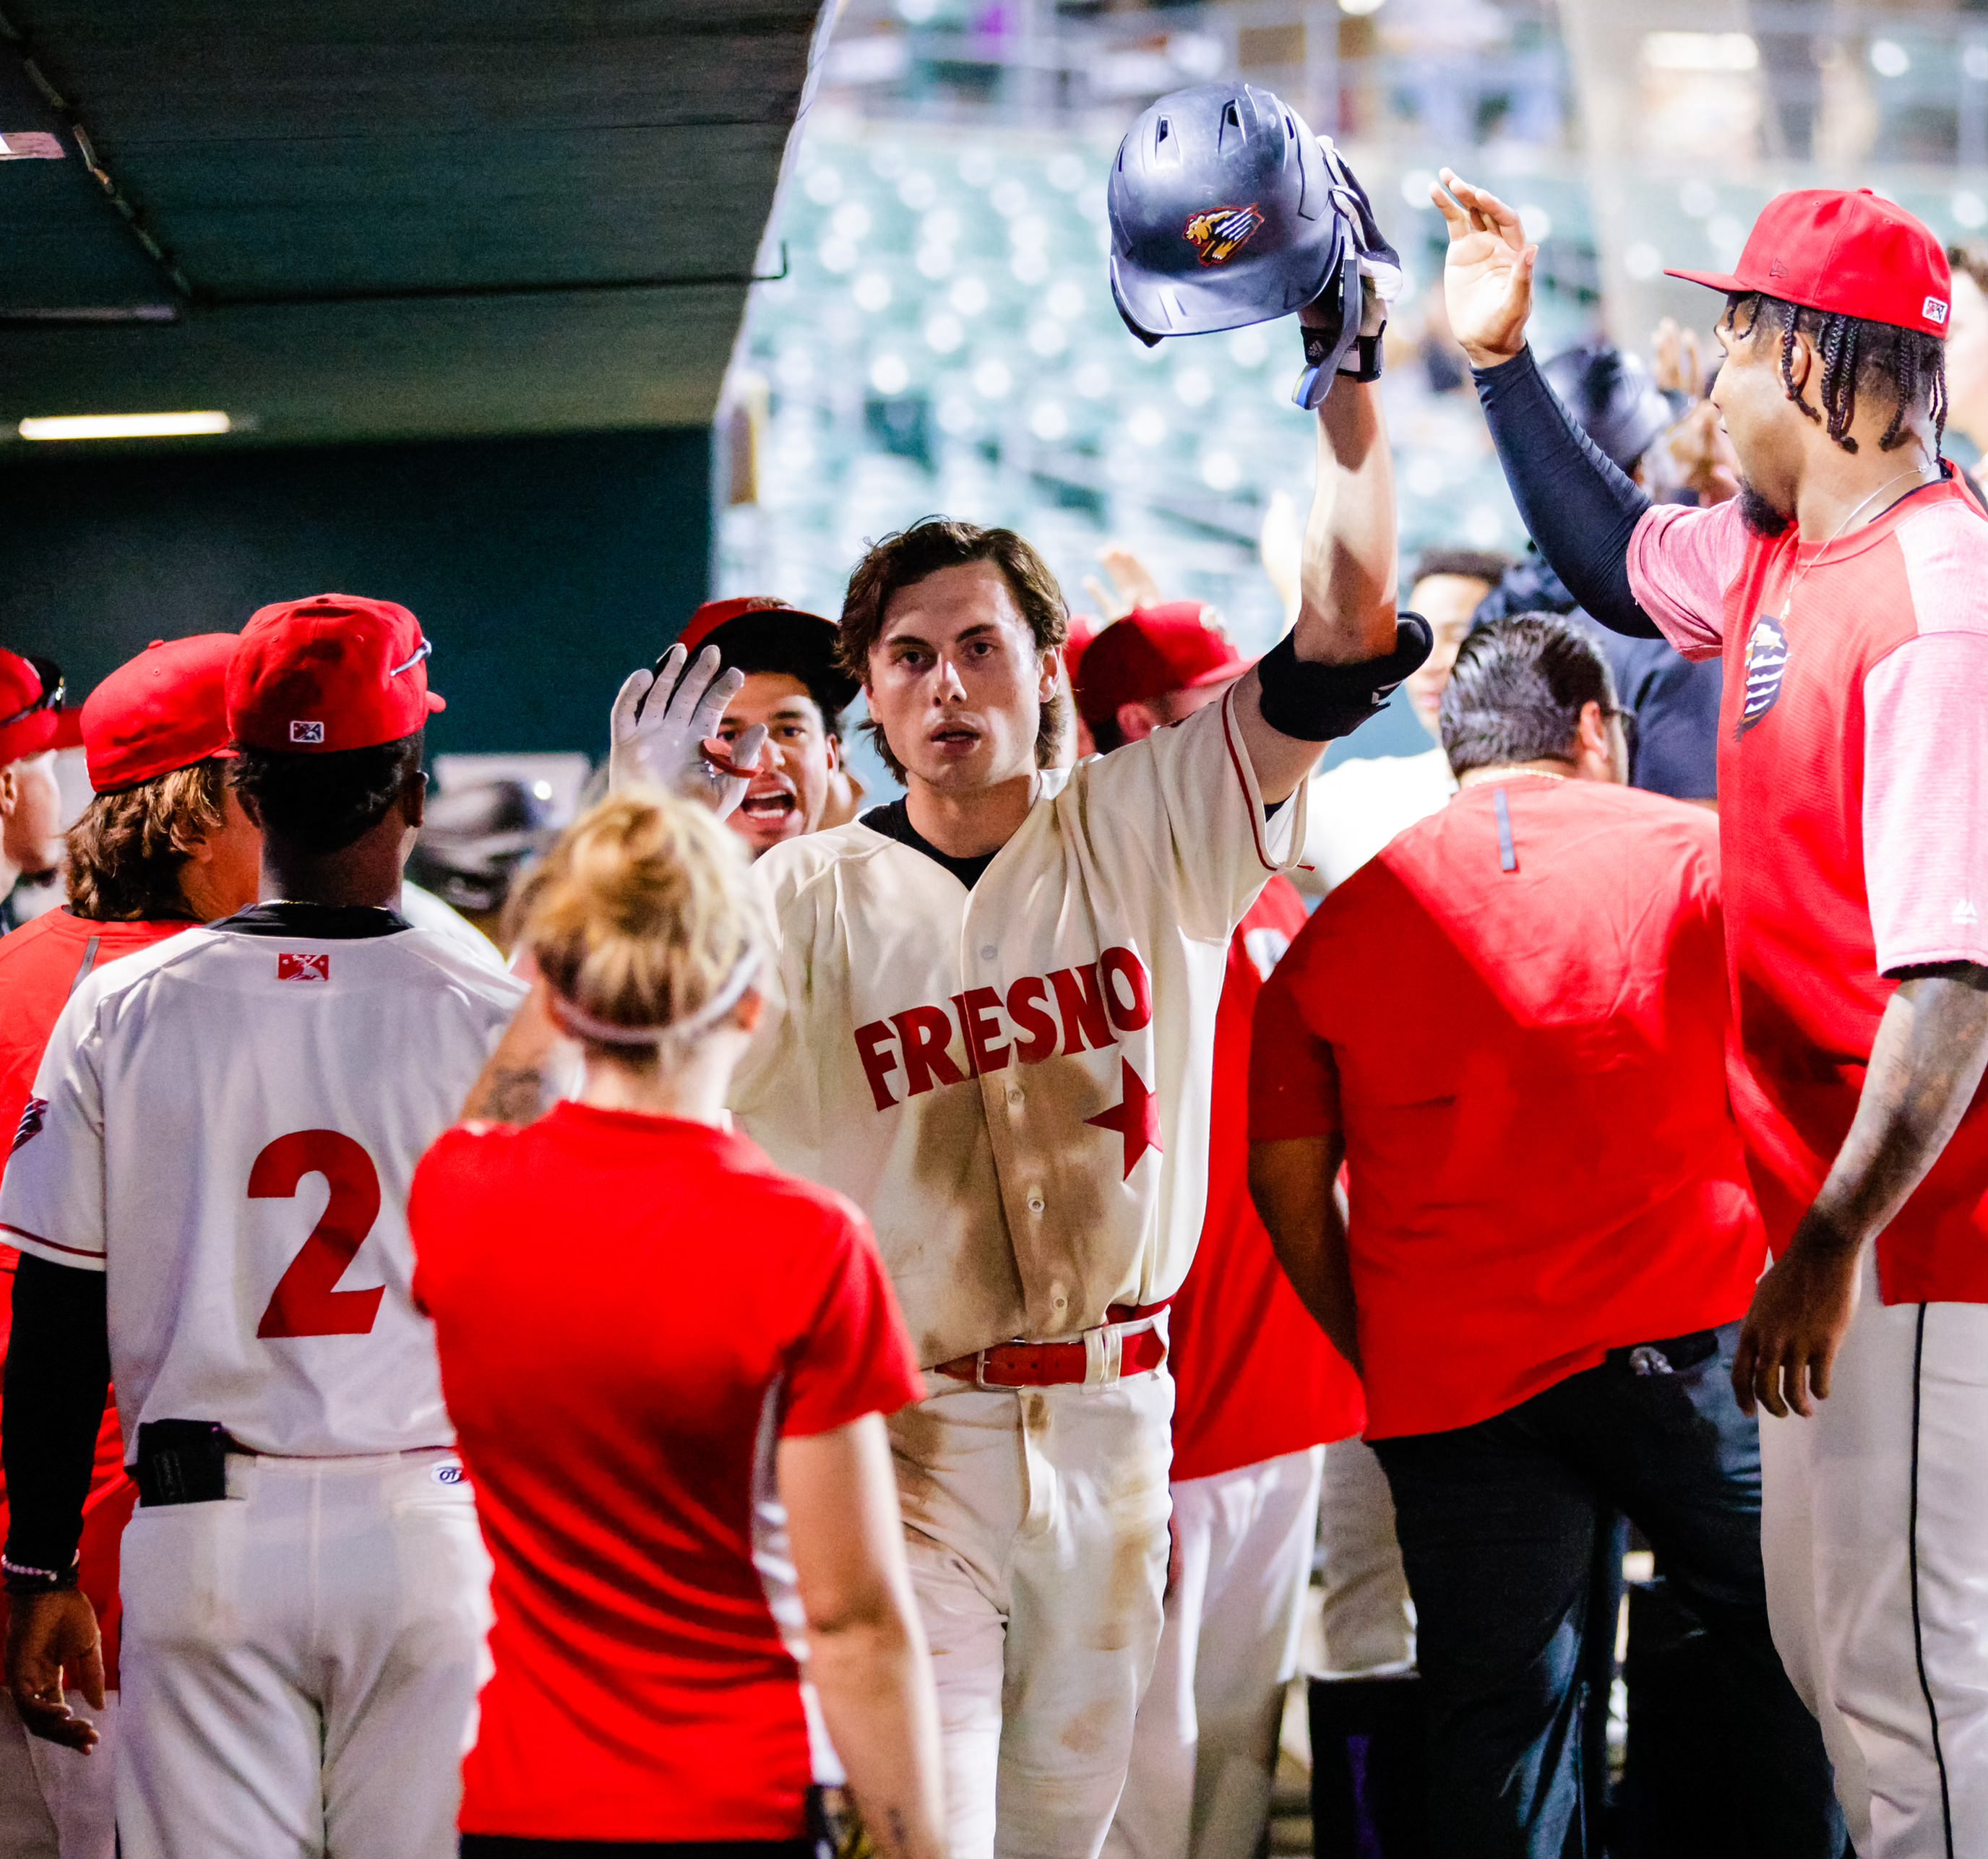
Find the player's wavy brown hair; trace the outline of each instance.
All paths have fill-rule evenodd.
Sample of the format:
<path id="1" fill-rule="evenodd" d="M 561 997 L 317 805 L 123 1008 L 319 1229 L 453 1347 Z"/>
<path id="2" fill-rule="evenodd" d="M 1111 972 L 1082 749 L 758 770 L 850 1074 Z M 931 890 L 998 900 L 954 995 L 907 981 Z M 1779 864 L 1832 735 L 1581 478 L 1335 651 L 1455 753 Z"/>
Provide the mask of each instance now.
<path id="1" fill-rule="evenodd" d="M 121 790 L 94 796 L 67 834 L 66 888 L 69 908 L 77 917 L 98 921 L 132 921 L 193 918 L 182 889 L 182 874 L 194 839 L 218 830 L 225 821 L 226 763 L 211 758 Z"/>
<path id="2" fill-rule="evenodd" d="M 712 1003 L 736 976 L 744 960 L 762 957 L 768 944 L 741 842 L 705 808 L 650 789 L 617 794 L 597 804 L 565 832 L 522 888 L 517 901 L 522 941 L 556 995 L 590 1019 L 638 1032 L 685 1022 Z M 588 1052 L 641 1066 L 671 1056 L 670 1045 L 629 1046 L 585 1039 Z M 760 976 L 752 990 L 764 993 L 769 982 Z"/>
<path id="3" fill-rule="evenodd" d="M 883 635 L 891 596 L 945 568 L 986 561 L 999 569 L 1039 651 L 1061 647 L 1069 637 L 1069 611 L 1057 580 L 1041 556 L 1018 532 L 1003 528 L 985 529 L 962 521 L 930 515 L 872 544 L 851 575 L 839 622 L 838 658 L 844 670 L 867 688 L 869 655 Z M 1067 706 L 1044 703 L 1037 735 L 1036 762 L 1040 768 L 1057 766 L 1067 721 Z M 893 776 L 902 782 L 905 772 L 875 722 L 866 720 L 862 727 Z"/>

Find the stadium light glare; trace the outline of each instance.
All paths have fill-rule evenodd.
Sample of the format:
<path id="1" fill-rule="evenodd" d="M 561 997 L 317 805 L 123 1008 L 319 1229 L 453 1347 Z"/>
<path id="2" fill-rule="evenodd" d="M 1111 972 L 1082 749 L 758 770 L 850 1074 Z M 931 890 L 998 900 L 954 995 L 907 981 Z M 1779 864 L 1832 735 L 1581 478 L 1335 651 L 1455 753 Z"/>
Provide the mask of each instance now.
<path id="1" fill-rule="evenodd" d="M 1662 31 L 1647 33 L 1643 42 L 1644 60 L 1654 69 L 1686 72 L 1751 72 L 1759 68 L 1759 45 L 1749 33 L 1680 31 Z"/>
<path id="2" fill-rule="evenodd" d="M 226 412 L 206 411 L 187 412 L 66 416 L 22 418 L 17 428 L 21 439 L 36 441 L 144 438 L 225 434 L 232 429 L 232 421 Z"/>

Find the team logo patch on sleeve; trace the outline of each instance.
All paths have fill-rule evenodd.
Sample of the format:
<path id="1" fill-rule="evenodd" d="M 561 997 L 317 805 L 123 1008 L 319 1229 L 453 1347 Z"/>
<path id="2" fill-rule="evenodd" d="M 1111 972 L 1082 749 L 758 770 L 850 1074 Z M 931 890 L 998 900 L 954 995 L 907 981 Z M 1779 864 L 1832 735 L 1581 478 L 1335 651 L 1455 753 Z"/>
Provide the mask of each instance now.
<path id="1" fill-rule="evenodd" d="M 1764 613 L 1756 620 L 1747 641 L 1745 659 L 1746 681 L 1743 706 L 1736 734 L 1742 737 L 1767 715 L 1778 699 L 1790 653 L 1785 634 L 1777 620 Z"/>
<path id="2" fill-rule="evenodd" d="M 329 982 L 329 951 L 314 953 L 279 953 L 277 958 L 277 979 L 280 981 Z"/>
<path id="3" fill-rule="evenodd" d="M 11 1144 L 10 1154 L 19 1150 L 43 1129 L 49 1100 L 31 1096 L 27 1101 Z"/>
<path id="4" fill-rule="evenodd" d="M 1226 206 L 1195 215 L 1185 223 L 1184 235 L 1196 250 L 1202 266 L 1218 266 L 1229 262 L 1266 221 L 1256 202 L 1243 206 Z"/>

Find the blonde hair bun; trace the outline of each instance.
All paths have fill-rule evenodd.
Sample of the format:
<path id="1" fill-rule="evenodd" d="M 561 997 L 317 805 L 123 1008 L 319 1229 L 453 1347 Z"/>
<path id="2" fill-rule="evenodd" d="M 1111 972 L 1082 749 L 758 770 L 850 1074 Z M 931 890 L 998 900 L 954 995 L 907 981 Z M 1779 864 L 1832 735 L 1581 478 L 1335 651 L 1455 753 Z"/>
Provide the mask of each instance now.
<path id="1" fill-rule="evenodd" d="M 691 1020 L 735 982 L 742 964 L 757 958 L 766 942 L 744 852 L 737 837 L 701 806 L 651 789 L 617 793 L 595 806 L 565 831 L 529 881 L 522 900 L 522 941 L 555 994 L 583 1019 L 640 1034 Z M 625 1058 L 628 1050 L 620 1041 L 606 1043 Z"/>

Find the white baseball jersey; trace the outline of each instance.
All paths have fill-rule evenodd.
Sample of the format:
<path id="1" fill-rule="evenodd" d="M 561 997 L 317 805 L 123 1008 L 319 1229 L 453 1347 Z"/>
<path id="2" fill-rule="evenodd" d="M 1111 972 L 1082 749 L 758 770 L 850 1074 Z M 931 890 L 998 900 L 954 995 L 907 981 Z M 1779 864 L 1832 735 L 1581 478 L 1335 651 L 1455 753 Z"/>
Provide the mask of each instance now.
<path id="1" fill-rule="evenodd" d="M 1178 725 L 1067 770 L 1039 773 L 1033 806 L 971 891 L 934 859 L 859 822 L 775 847 L 755 867 L 771 888 L 786 1011 L 768 1016 L 735 1086 L 734 1109 L 779 1166 L 848 1195 L 869 1215 L 918 1350 L 927 1366 L 1011 1338 L 1055 1339 L 1105 1322 L 1109 1305 L 1149 1303 L 1172 1296 L 1190 1264 L 1204 1213 L 1214 1026 L 1231 935 L 1271 874 L 1287 867 L 1303 840 L 1304 788 L 1266 819 L 1229 697 Z"/>
<path id="2" fill-rule="evenodd" d="M 125 1438 L 145 1421 L 171 1418 L 215 1422 L 255 1452 L 307 1456 L 370 1454 L 451 1444 L 430 1324 L 414 1309 L 405 1204 L 415 1163 L 451 1122 L 526 989 L 427 931 L 312 936 L 268 921 L 291 907 L 266 907 L 221 927 L 195 929 L 93 974 L 73 994 L 52 1036 L 0 1189 L 0 1232 L 23 1250 L 59 1264 L 106 1271 L 110 1355 Z M 383 912 L 337 914 L 367 928 L 397 921 Z"/>

